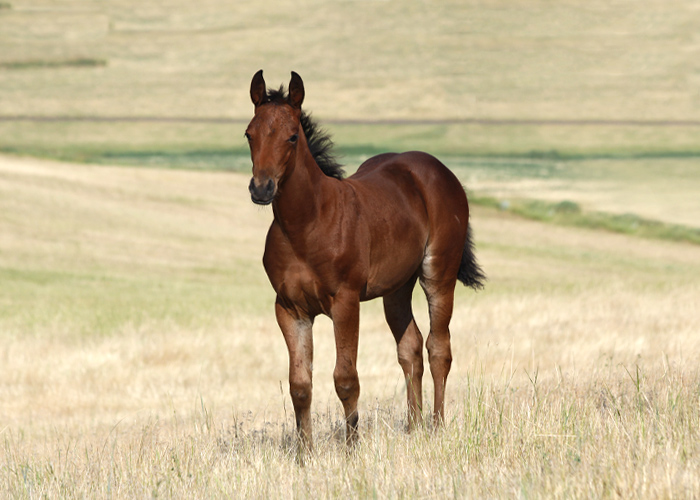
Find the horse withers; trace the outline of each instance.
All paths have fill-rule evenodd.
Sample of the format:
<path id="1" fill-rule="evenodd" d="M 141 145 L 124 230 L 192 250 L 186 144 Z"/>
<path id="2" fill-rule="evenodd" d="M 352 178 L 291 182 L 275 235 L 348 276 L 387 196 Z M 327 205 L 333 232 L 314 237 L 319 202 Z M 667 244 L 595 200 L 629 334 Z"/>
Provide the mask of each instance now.
<path id="1" fill-rule="evenodd" d="M 359 381 L 356 366 L 358 347 L 360 302 L 383 296 L 385 316 L 397 344 L 398 360 L 406 379 L 409 429 L 422 422 L 423 338 L 412 315 L 411 298 L 417 280 L 428 298 L 430 329 L 426 344 L 434 388 L 434 424 L 439 425 L 443 421 L 445 385 L 452 361 L 449 325 L 452 314 L 456 280 L 475 289 L 482 288 L 485 277 L 474 256 L 469 223 L 469 208 L 465 191 L 455 175 L 437 159 L 423 152 L 379 154 L 363 163 L 354 175 L 344 178 L 344 172 L 331 153 L 332 141 L 301 108 L 305 93 L 302 79 L 293 71 L 287 94 L 283 88 L 268 90 L 260 70 L 252 79 L 250 93 L 256 112 L 245 133 L 250 146 L 253 169 L 249 190 L 253 203 L 272 206 L 274 217 L 267 235 L 263 263 L 276 295 L 275 313 L 289 352 L 289 383 L 301 448 L 312 448 L 312 425 L 311 420 L 313 344 L 312 329 L 315 317 L 325 313 L 333 322 L 336 350 L 334 383 L 345 412 L 347 444 L 357 440 Z"/>

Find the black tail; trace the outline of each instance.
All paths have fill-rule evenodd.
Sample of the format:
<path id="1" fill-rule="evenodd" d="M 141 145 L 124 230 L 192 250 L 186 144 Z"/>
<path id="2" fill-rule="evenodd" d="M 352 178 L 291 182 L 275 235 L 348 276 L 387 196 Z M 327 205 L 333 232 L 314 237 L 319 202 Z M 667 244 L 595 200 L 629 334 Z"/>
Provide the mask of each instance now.
<path id="1" fill-rule="evenodd" d="M 474 252 L 474 245 L 472 239 L 471 224 L 467 231 L 466 239 L 459 269 L 457 277 L 463 284 L 476 290 L 483 289 L 486 277 L 483 271 L 477 262 Z"/>

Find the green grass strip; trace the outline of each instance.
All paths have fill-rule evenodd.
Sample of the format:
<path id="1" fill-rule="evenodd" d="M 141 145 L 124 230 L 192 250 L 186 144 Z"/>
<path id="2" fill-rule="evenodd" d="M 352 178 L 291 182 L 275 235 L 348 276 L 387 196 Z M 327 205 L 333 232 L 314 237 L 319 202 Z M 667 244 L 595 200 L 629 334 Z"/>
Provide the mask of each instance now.
<path id="1" fill-rule="evenodd" d="M 644 218 L 632 213 L 616 214 L 594 211 L 585 213 L 577 203 L 570 201 L 563 201 L 555 203 L 538 200 L 499 200 L 493 197 L 474 195 L 470 197 L 470 202 L 475 205 L 490 207 L 528 219 L 560 225 L 602 230 L 648 238 L 700 244 L 700 229 L 682 225 L 665 223 L 660 221 Z"/>

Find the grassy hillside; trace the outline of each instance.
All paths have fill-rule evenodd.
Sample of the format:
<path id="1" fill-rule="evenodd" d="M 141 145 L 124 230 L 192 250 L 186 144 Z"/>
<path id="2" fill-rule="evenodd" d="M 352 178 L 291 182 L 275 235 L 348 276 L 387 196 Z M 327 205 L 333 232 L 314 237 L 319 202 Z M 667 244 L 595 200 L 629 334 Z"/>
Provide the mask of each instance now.
<path id="1" fill-rule="evenodd" d="M 492 155 L 558 151 L 561 155 L 636 153 L 698 153 L 700 95 L 697 91 L 700 44 L 695 35 L 700 27 L 693 0 L 629 2 L 436 2 L 267 2 L 263 5 L 208 0 L 201 2 L 44 2 L 40 7 L 29 1 L 14 0 L 0 10 L 0 117 L 166 117 L 176 122 L 0 122 L 0 150 L 78 159 L 102 154 L 199 152 L 202 161 L 222 165 L 221 154 L 230 154 L 243 148 L 238 123 L 182 122 L 181 118 L 247 120 L 252 112 L 247 92 L 252 73 L 264 67 L 269 84 L 287 83 L 292 68 L 305 78 L 307 89 L 306 107 L 323 120 L 337 120 L 337 138 L 349 150 L 426 149 L 439 153 Z M 419 125 L 427 119 L 451 122 Z M 453 120 L 486 120 L 478 123 L 457 123 Z M 538 124 L 537 120 L 554 120 L 553 124 Z M 419 124 L 396 124 L 397 119 Z M 347 120 L 371 123 L 364 126 Z"/>
<path id="2" fill-rule="evenodd" d="M 697 8 L 692 0 L 672 2 L 646 0 L 642 7 L 633 1 L 497 2 L 298 2 L 276 1 L 258 5 L 207 0 L 200 2 L 169 1 L 141 2 L 126 0 L 105 4 L 90 2 L 45 2 L 38 6 L 32 1 L 14 0 L 0 12 L 0 32 L 3 98 L 0 114 L 247 117 L 250 111 L 246 92 L 252 73 L 265 67 L 270 83 L 287 82 L 292 68 L 309 80 L 309 107 L 325 117 L 364 120 L 382 118 L 505 118 L 698 120 L 697 74 L 700 69 Z"/>
<path id="3" fill-rule="evenodd" d="M 697 87 L 698 23 L 694 3 L 646 1 L 643 9 L 630 2 L 524 2 L 441 2 L 436 4 L 383 2 L 296 3 L 269 2 L 259 8 L 210 0 L 194 4 L 185 2 L 51 3 L 9 2 L 0 11 L 0 152 L 90 163 L 194 169 L 248 171 L 251 166 L 242 132 L 252 111 L 247 91 L 252 73 L 262 67 L 271 86 L 287 82 L 291 68 L 301 73 L 307 85 L 306 107 L 328 126 L 350 171 L 371 153 L 417 149 L 432 152 L 461 173 L 481 199 L 503 201 L 539 199 L 551 203 L 573 201 L 585 212 L 625 215 L 670 224 L 698 227 L 696 158 L 700 157 L 700 120 Z M 523 180 L 503 182 L 505 172 L 522 174 Z M 547 171 L 550 178 L 537 174 L 533 185 L 532 171 Z"/>
<path id="4" fill-rule="evenodd" d="M 495 209 L 475 207 L 473 215 L 478 257 L 490 278 L 486 290 L 477 294 L 459 287 L 452 329 L 455 360 L 448 388 L 446 431 L 404 434 L 404 388 L 392 338 L 382 318 L 380 301 L 364 304 L 358 368 L 362 386 L 360 447 L 346 455 L 339 442 L 341 411 L 332 386 L 334 350 L 329 320 L 318 319 L 315 338 L 314 413 L 318 453 L 303 469 L 295 466 L 290 402 L 286 393 L 287 353 L 272 314 L 273 297 L 260 263 L 264 235 L 272 214 L 249 203 L 247 176 L 233 173 L 102 167 L 2 158 L 0 165 L 0 331 L 5 339 L 0 350 L 0 491 L 7 497 L 140 496 L 320 496 L 508 496 L 520 493 L 535 496 L 695 496 L 700 493 L 698 478 L 698 304 L 700 269 L 696 246 L 525 221 Z M 426 327 L 425 301 L 417 292 L 415 309 L 420 326 Z"/>

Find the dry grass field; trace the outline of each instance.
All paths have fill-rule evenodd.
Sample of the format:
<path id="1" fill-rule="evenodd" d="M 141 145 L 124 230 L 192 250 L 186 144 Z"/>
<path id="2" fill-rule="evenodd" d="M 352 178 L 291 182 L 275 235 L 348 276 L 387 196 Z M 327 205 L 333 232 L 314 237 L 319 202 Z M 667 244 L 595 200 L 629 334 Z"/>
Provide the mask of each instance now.
<path id="1" fill-rule="evenodd" d="M 698 5 L 692 0 L 644 0 L 643 4 L 633 0 L 512 1 L 508 0 L 423 2 L 367 1 L 332 2 L 275 0 L 261 5 L 242 2 L 159 0 L 146 3 L 133 0 L 106 3 L 82 0 L 55 1 L 9 0 L 0 11 L 1 83 L 5 93 L 0 114 L 245 117 L 250 113 L 247 90 L 252 73 L 265 66 L 269 82 L 287 81 L 292 68 L 314 85 L 306 103 L 322 117 L 366 120 L 370 118 L 503 118 L 699 120 L 700 96 L 697 92 L 700 51 Z"/>
<path id="2" fill-rule="evenodd" d="M 0 264 L 0 498 L 700 498 L 700 245 L 653 236 L 643 237 L 531 220 L 499 207 L 533 200 L 579 207 L 583 215 L 601 213 L 653 219 L 698 235 L 700 176 L 700 12 L 696 0 L 370 1 L 319 2 L 315 0 L 255 2 L 181 1 L 8 0 L 0 2 Z M 378 151 L 418 149 L 436 154 L 456 172 L 474 199 L 492 199 L 472 208 L 477 254 L 490 280 L 480 294 L 459 287 L 452 326 L 454 361 L 447 387 L 446 427 L 405 433 L 405 388 L 394 345 L 377 300 L 363 305 L 360 344 L 360 443 L 351 451 L 343 447 L 341 409 L 333 388 L 334 346 L 328 319 L 316 320 L 313 409 L 316 450 L 300 467 L 294 444 L 293 411 L 287 389 L 287 351 L 272 314 L 273 295 L 260 260 L 272 211 L 251 205 L 247 189 L 250 164 L 242 131 L 253 110 L 247 93 L 252 74 L 262 67 L 269 84 L 287 82 L 292 69 L 304 76 L 307 108 L 331 129 L 349 170 Z M 428 321 L 424 298 L 416 291 L 414 310 L 424 332 Z M 425 402 L 433 388 L 426 374 Z"/>
<path id="3" fill-rule="evenodd" d="M 158 117 L 175 119 L 176 123 L 49 122 L 0 122 L 0 150 L 77 160 L 108 154 L 139 153 L 169 152 L 209 153 L 208 164 L 245 147 L 239 125 L 177 122 L 178 118 L 247 120 L 252 112 L 247 90 L 253 73 L 263 67 L 269 84 L 288 82 L 290 69 L 302 74 L 307 85 L 306 107 L 322 119 L 345 123 L 335 129 L 343 147 L 358 149 L 422 149 L 451 154 L 526 154 L 532 151 L 558 151 L 564 154 L 697 154 L 700 129 L 700 39 L 700 18 L 695 0 L 621 0 L 447 1 L 436 2 L 358 1 L 331 2 L 274 0 L 260 5 L 241 2 L 171 0 L 100 2 L 81 0 L 55 1 L 9 0 L 0 9 L 0 116 L 135 118 Z M 415 121 L 474 120 L 570 120 L 566 126 L 529 123 L 492 125 L 476 123 L 417 125 Z M 378 125 L 377 120 L 409 120 L 409 125 Z M 599 120 L 620 122 L 611 126 L 595 125 Z"/>
<path id="4" fill-rule="evenodd" d="M 476 294 L 460 288 L 452 328 L 455 361 L 449 384 L 446 428 L 405 434 L 404 384 L 379 302 L 364 304 L 359 361 L 361 385 L 361 443 L 348 454 L 341 443 L 341 409 L 332 387 L 334 348 L 328 320 L 317 321 L 314 398 L 317 451 L 302 468 L 295 461 L 292 408 L 287 396 L 286 349 L 272 316 L 272 294 L 259 261 L 270 212 L 251 205 L 242 174 L 78 165 L 5 157 L 0 159 L 0 328 L 4 334 L 0 356 L 0 489 L 6 497 L 284 497 L 624 497 L 664 498 L 700 496 L 700 308 L 700 259 L 697 246 L 540 224 L 482 207 L 473 212 L 478 255 L 490 278 L 486 291 Z M 417 293 L 415 309 L 421 325 L 426 325 L 425 305 Z"/>

